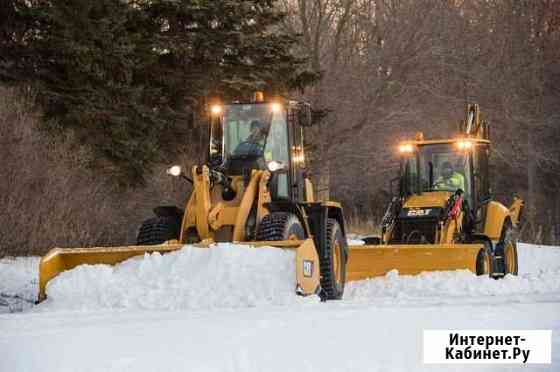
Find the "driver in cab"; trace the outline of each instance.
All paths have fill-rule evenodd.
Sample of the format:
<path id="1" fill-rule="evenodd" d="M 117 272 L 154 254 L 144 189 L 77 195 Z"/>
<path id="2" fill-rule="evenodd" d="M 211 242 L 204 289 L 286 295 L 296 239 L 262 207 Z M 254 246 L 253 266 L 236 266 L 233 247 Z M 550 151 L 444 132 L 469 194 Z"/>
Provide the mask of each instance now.
<path id="1" fill-rule="evenodd" d="M 264 148 L 265 144 L 265 140 L 267 135 L 268 129 L 265 124 L 258 120 L 253 120 L 250 124 L 250 133 L 246 140 L 239 143 L 234 152 L 234 155 L 243 156 L 250 156 L 259 157 L 263 155 Z"/>
<path id="2" fill-rule="evenodd" d="M 436 181 L 434 185 L 434 189 L 439 190 L 451 191 L 455 191 L 458 189 L 465 190 L 465 181 L 464 176 L 460 173 L 454 170 L 453 166 L 449 161 L 445 161 L 441 167 L 441 174 Z"/>

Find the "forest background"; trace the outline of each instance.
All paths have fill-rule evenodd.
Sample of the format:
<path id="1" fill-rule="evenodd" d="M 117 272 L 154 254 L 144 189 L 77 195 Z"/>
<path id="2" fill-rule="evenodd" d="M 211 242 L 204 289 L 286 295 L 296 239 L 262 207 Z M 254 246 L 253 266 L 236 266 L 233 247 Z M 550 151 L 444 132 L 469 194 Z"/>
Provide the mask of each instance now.
<path id="1" fill-rule="evenodd" d="M 166 166 L 177 163 L 188 166 L 205 161 L 207 129 L 203 113 L 208 97 L 239 98 L 260 89 L 309 101 L 324 118 L 307 130 L 308 167 L 316 186 L 317 196 L 342 201 L 351 230 L 363 233 L 374 232 L 390 198 L 389 180 L 398 174 L 398 158 L 395 150 L 399 142 L 422 131 L 426 137 L 443 137 L 455 134 L 468 102 L 476 102 L 491 126 L 491 183 L 495 198 L 508 204 L 515 193 L 526 199 L 522 240 L 557 245 L 560 239 L 560 1 L 556 0 L 278 0 L 230 1 L 178 0 L 79 0 L 68 2 L 41 0 L 1 0 L 0 9 L 0 255 L 42 254 L 53 246 L 72 247 L 134 243 L 138 225 L 151 214 L 152 207 L 163 204 L 185 205 L 190 185 L 165 175 Z"/>

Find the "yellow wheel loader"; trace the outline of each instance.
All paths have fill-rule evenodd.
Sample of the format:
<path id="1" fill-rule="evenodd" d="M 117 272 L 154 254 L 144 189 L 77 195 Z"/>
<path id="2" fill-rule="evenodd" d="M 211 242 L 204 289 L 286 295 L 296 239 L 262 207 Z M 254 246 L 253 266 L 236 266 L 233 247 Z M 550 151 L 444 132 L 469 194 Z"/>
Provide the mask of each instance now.
<path id="1" fill-rule="evenodd" d="M 208 164 L 195 166 L 187 174 L 179 165 L 168 168 L 168 175 L 181 177 L 192 184 L 192 192 L 184 210 L 174 206 L 161 206 L 154 209 L 155 216 L 145 221 L 139 229 L 136 246 L 65 249 L 55 248 L 42 258 L 40 265 L 40 286 L 39 301 L 46 299 L 48 282 L 61 272 L 83 264 L 116 264 L 134 256 L 152 252 L 164 253 L 181 249 L 194 249 L 189 244 L 210 249 L 218 242 L 246 242 L 255 248 L 269 246 L 295 251 L 295 267 L 294 288 L 299 295 L 319 294 L 323 300 L 340 299 L 344 291 L 348 250 L 342 208 L 335 202 L 319 202 L 314 200 L 312 184 L 306 175 L 302 128 L 311 124 L 312 118 L 310 104 L 281 99 L 265 101 L 259 92 L 252 102 L 208 105 L 209 140 Z"/>
<path id="2" fill-rule="evenodd" d="M 399 180 L 399 193 L 392 200 L 381 222 L 381 236 L 367 238 L 364 246 L 350 246 L 347 272 L 349 281 L 381 276 L 394 269 L 398 270 L 400 274 L 412 275 L 427 271 L 467 269 L 479 275 L 489 275 L 496 278 L 509 274 L 516 275 L 518 270 L 517 249 L 515 234 L 519 223 L 523 203 L 521 199 L 514 197 L 512 204 L 508 207 L 493 199 L 489 185 L 488 166 L 490 147 L 488 122 L 480 120 L 479 105 L 468 105 L 466 118 L 461 124 L 460 137 L 453 139 L 425 140 L 420 132 L 415 139 L 401 143 L 399 147 L 401 158 Z"/>

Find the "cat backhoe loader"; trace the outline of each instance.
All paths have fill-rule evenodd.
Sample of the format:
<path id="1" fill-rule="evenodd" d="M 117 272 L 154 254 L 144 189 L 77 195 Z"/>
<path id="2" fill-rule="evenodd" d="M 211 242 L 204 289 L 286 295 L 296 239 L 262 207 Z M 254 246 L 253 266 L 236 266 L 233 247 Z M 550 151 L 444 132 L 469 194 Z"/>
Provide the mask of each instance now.
<path id="1" fill-rule="evenodd" d="M 381 224 L 381 236 L 367 238 L 364 246 L 350 246 L 347 270 L 349 281 L 381 276 L 394 269 L 401 274 L 412 275 L 427 271 L 467 269 L 479 275 L 489 275 L 496 278 L 509 274 L 517 275 L 518 269 L 517 250 L 515 233 L 519 223 L 523 202 L 514 196 L 512 204 L 508 207 L 493 199 L 489 185 L 488 165 L 490 145 L 488 123 L 480 120 L 478 105 L 467 105 L 466 118 L 461 124 L 460 135 L 455 139 L 425 140 L 420 132 L 415 139 L 400 144 L 399 149 L 401 161 L 399 180 L 399 193 L 389 205 Z"/>
<path id="2" fill-rule="evenodd" d="M 208 164 L 195 166 L 187 172 L 179 166 L 170 167 L 167 174 L 184 179 L 192 184 L 192 192 L 184 210 L 175 206 L 161 206 L 154 209 L 155 216 L 145 221 L 139 229 L 136 246 L 65 249 L 54 248 L 42 259 L 40 265 L 40 286 L 39 301 L 46 299 L 48 282 L 61 272 L 83 264 L 116 264 L 134 256 L 152 252 L 165 253 L 181 249 L 212 248 L 216 242 L 245 242 L 254 248 L 269 246 L 295 251 L 295 269 L 294 288 L 300 295 L 319 294 L 323 300 L 341 298 L 345 282 L 345 264 L 347 260 L 347 246 L 342 208 L 338 203 L 314 201 L 312 183 L 306 176 L 303 143 L 303 127 L 311 124 L 311 108 L 305 103 L 279 99 L 264 102 L 262 94 L 258 93 L 252 102 L 223 104 L 217 103 L 208 106 L 209 138 Z"/>

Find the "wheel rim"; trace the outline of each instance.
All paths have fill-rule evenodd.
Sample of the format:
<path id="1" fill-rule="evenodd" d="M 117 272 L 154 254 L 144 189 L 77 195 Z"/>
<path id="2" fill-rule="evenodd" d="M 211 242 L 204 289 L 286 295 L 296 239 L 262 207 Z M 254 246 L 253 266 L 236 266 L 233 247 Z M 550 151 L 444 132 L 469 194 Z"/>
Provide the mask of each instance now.
<path id="1" fill-rule="evenodd" d="M 483 262 L 483 274 L 489 274 L 490 272 L 490 256 L 487 254 L 485 254 Z"/>
<path id="2" fill-rule="evenodd" d="M 505 263 L 506 273 L 513 273 L 515 270 L 515 258 L 513 245 L 510 241 L 506 246 L 504 254 L 505 258 Z"/>
<path id="3" fill-rule="evenodd" d="M 335 240 L 334 244 L 333 261 L 333 269 L 335 276 L 335 280 L 338 285 L 341 281 L 341 275 L 342 273 L 341 268 L 341 264 L 340 264 L 342 260 L 341 255 L 341 247 L 339 242 Z"/>

